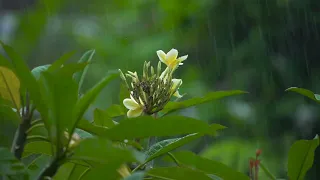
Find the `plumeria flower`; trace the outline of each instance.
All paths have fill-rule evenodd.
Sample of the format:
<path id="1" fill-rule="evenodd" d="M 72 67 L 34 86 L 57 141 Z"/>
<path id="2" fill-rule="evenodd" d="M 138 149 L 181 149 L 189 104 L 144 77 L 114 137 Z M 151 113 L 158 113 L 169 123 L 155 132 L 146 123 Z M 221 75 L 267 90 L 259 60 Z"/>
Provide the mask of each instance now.
<path id="1" fill-rule="evenodd" d="M 183 96 L 181 95 L 180 95 L 178 90 L 182 83 L 182 80 L 180 79 L 172 79 L 173 84 L 171 90 L 172 91 L 176 90 L 175 91 L 173 95 L 174 96 L 180 98 Z"/>
<path id="2" fill-rule="evenodd" d="M 161 62 L 165 63 L 168 67 L 174 70 L 175 69 L 180 65 L 184 65 L 183 64 L 182 62 L 187 59 L 188 55 L 187 55 L 177 58 L 178 56 L 178 51 L 175 49 L 171 49 L 167 54 L 162 51 L 163 50 L 159 50 L 158 49 L 157 54 Z"/>
<path id="3" fill-rule="evenodd" d="M 139 96 L 140 103 L 136 102 L 137 101 L 133 98 L 131 94 L 130 95 L 130 99 L 128 98 L 124 99 L 123 102 L 124 106 L 128 109 L 130 110 L 127 113 L 127 117 L 130 118 L 137 117 L 141 115 L 144 109 L 144 104 L 140 97 Z"/>

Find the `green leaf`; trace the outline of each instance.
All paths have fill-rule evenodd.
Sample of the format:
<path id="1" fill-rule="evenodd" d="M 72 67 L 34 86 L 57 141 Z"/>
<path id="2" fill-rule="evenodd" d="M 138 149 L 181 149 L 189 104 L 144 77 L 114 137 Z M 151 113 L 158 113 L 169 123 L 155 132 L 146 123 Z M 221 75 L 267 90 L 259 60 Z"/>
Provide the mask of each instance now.
<path id="1" fill-rule="evenodd" d="M 79 180 L 84 180 L 101 179 L 111 180 L 116 179 L 120 179 L 121 176 L 120 175 L 117 171 L 121 164 L 113 162 L 106 165 L 97 167 L 90 169 L 83 174 Z"/>
<path id="2" fill-rule="evenodd" d="M 6 67 L 10 69 L 14 69 L 12 65 L 8 59 L 1 54 L 0 55 L 0 66 Z M 1 44 L 1 40 L 0 42 Z"/>
<path id="3" fill-rule="evenodd" d="M 15 134 L 15 132 L 19 125 L 21 121 L 20 118 L 16 112 L 9 106 L 5 106 L 7 105 L 0 104 L 0 126 L 1 124 L 0 132 L 1 146 L 3 146 L 9 148 L 13 145 L 12 144 Z"/>
<path id="4" fill-rule="evenodd" d="M 124 180 L 143 180 L 145 175 L 145 172 L 141 171 L 140 172 L 136 172 L 125 178 L 122 179 Z"/>
<path id="5" fill-rule="evenodd" d="M 166 114 L 182 109 L 197 105 L 220 99 L 226 97 L 242 94 L 246 93 L 248 93 L 243 91 L 237 90 L 232 90 L 230 91 L 219 91 L 211 92 L 207 94 L 203 97 L 197 97 L 189 99 L 184 101 L 176 102 L 170 102 L 166 105 L 162 111 L 165 115 Z"/>
<path id="6" fill-rule="evenodd" d="M 148 171 L 146 173 L 152 177 L 159 179 L 172 180 L 196 180 L 194 179 L 201 180 L 211 180 L 211 178 L 207 175 L 204 173 L 199 171 L 195 171 L 191 169 L 187 168 L 177 167 L 163 167 L 159 168 L 154 168 Z"/>
<path id="7" fill-rule="evenodd" d="M 0 175 L 11 176 L 15 175 L 13 176 L 26 177 L 24 178 L 28 177 L 26 175 L 27 171 L 25 167 L 20 161 L 15 158 L 7 148 L 0 147 Z"/>
<path id="8" fill-rule="evenodd" d="M 215 175 L 225 180 L 230 179 L 245 180 L 249 180 L 248 176 L 244 174 L 234 170 L 231 168 L 219 162 L 208 159 L 197 155 L 192 152 L 188 151 L 181 151 L 177 152 L 172 153 L 174 156 L 181 164 L 190 168 L 194 168 L 207 173 Z"/>
<path id="9" fill-rule="evenodd" d="M 13 71 L 5 67 L 0 66 L 0 96 L 5 99 L 10 100 L 14 106 L 15 109 L 20 110 L 21 103 L 20 100 L 20 81 Z"/>
<path id="10" fill-rule="evenodd" d="M 81 174 L 82 174 L 89 168 L 81 165 L 75 165 L 72 172 L 71 173 L 69 177 L 69 180 L 78 180 L 80 178 Z"/>
<path id="11" fill-rule="evenodd" d="M 77 88 L 77 84 L 73 81 L 72 77 L 61 73 L 54 73 L 54 74 L 47 72 L 43 72 L 43 77 L 44 84 L 46 88 L 46 101 L 49 108 L 49 112 L 50 116 L 49 116 L 46 124 L 47 128 L 50 133 L 52 141 L 57 143 L 56 147 L 60 152 L 61 145 L 66 145 L 64 141 L 65 139 L 64 133 L 67 129 L 70 130 L 74 126 L 75 122 L 72 112 L 73 112 L 78 98 Z"/>
<path id="12" fill-rule="evenodd" d="M 264 171 L 268 178 L 270 178 L 272 180 L 276 180 L 275 176 L 266 168 L 262 162 L 260 162 L 259 166 L 260 166 L 263 171 Z"/>
<path id="13" fill-rule="evenodd" d="M 44 154 L 50 156 L 52 156 L 52 144 L 48 142 L 44 141 L 36 141 L 34 142 L 28 143 L 25 145 L 23 157 L 26 157 L 25 153 L 26 154 Z"/>
<path id="14" fill-rule="evenodd" d="M 104 135 L 106 133 L 107 129 L 102 127 L 97 126 L 91 123 L 87 120 L 83 119 L 81 119 L 77 125 L 77 129 L 78 128 L 89 133 L 93 135 L 100 136 Z"/>
<path id="15" fill-rule="evenodd" d="M 203 121 L 195 119 L 189 117 L 179 116 L 173 116 L 163 117 L 156 119 L 150 116 L 141 116 L 141 117 L 126 119 L 122 120 L 119 124 L 110 129 L 107 129 L 104 136 L 112 140 L 121 140 L 137 138 L 145 138 L 153 136 L 170 136 L 202 132 L 210 133 L 210 126 Z"/>
<path id="16" fill-rule="evenodd" d="M 75 111 L 75 115 L 74 115 L 76 122 L 75 124 L 77 124 L 81 119 L 83 115 L 87 110 L 89 106 L 93 103 L 95 99 L 98 95 L 109 82 L 110 82 L 117 77 L 119 76 L 113 72 L 112 74 L 108 76 L 103 79 L 92 88 L 89 91 L 83 95 L 76 105 Z M 75 126 L 74 126 L 72 130 L 75 128 Z M 70 131 L 72 132 L 74 131 Z"/>
<path id="17" fill-rule="evenodd" d="M 196 139 L 197 139 L 204 135 L 200 133 L 193 133 L 195 134 L 190 134 L 185 136 L 181 138 L 177 138 L 164 140 L 157 143 L 153 145 L 148 149 L 146 153 L 149 156 L 143 164 L 145 164 L 154 159 L 173 150 L 186 144 Z"/>
<path id="18" fill-rule="evenodd" d="M 69 180 L 69 178 L 72 172 L 74 167 L 75 167 L 75 164 L 71 163 L 65 163 L 61 166 L 60 166 L 56 174 L 54 175 L 53 180 Z"/>
<path id="19" fill-rule="evenodd" d="M 96 108 L 94 111 L 94 122 L 96 125 L 106 127 L 111 128 L 115 125 L 112 119 L 107 112 Z"/>
<path id="20" fill-rule="evenodd" d="M 41 73 L 48 70 L 48 68 L 52 65 L 48 64 L 46 65 L 44 65 L 33 68 L 31 72 L 36 79 L 39 80 L 40 78 Z"/>
<path id="21" fill-rule="evenodd" d="M 288 175 L 290 179 L 291 180 L 303 180 L 308 170 L 312 167 L 314 159 L 314 153 L 315 149 L 319 146 L 319 138 L 317 134 L 316 137 L 312 140 L 300 140 L 295 142 L 291 147 L 289 151 L 288 160 Z"/>
<path id="22" fill-rule="evenodd" d="M 317 94 L 315 94 L 311 91 L 306 89 L 294 87 L 291 87 L 287 89 L 284 91 L 288 91 L 295 92 L 309 98 L 310 99 L 311 99 L 317 102 L 320 102 L 319 95 Z"/>
<path id="23" fill-rule="evenodd" d="M 0 43 L 9 57 L 12 61 L 15 72 L 19 79 L 21 84 L 21 86 L 25 87 L 28 91 L 30 95 L 30 99 L 34 102 L 37 107 L 37 109 L 40 113 L 43 118 L 47 118 L 47 110 L 46 103 L 43 99 L 40 93 L 39 85 L 36 80 L 35 78 L 30 71 L 27 65 L 24 61 L 11 47 L 4 44 L 0 41 Z"/>
<path id="24" fill-rule="evenodd" d="M 125 115 L 125 111 L 123 107 L 120 105 L 114 104 L 112 105 L 105 110 L 106 112 L 111 118 L 120 116 Z"/>
<path id="25" fill-rule="evenodd" d="M 33 163 L 32 161 L 28 167 L 28 171 L 30 176 L 30 179 L 37 179 L 37 178 L 40 174 L 44 167 L 45 169 L 46 165 L 50 163 L 51 157 L 47 155 L 43 154 L 41 155 L 35 159 L 34 159 Z"/>
<path id="26" fill-rule="evenodd" d="M 57 60 L 53 63 L 51 65 L 48 69 L 49 72 L 54 72 L 54 71 L 59 69 L 59 67 L 60 69 L 63 64 L 64 66 L 64 63 L 70 59 L 75 53 L 75 51 L 72 51 L 64 54 Z"/>
<path id="27" fill-rule="evenodd" d="M 70 159 L 75 160 L 81 160 L 90 161 L 102 164 L 107 164 L 115 162 L 119 162 L 120 164 L 128 162 L 135 162 L 140 160 L 136 158 L 135 154 L 127 149 L 125 149 L 112 145 L 112 142 L 109 141 L 105 139 L 95 138 L 88 138 L 81 141 L 81 143 L 74 150 L 74 154 L 70 158 Z"/>
<path id="28" fill-rule="evenodd" d="M 74 77 L 74 79 L 78 84 L 78 92 L 79 94 L 85 77 L 89 67 L 89 66 L 90 65 L 86 66 L 84 70 L 81 72 L 75 73 L 73 79 Z M 78 62 L 80 63 L 87 62 L 85 63 L 90 63 L 95 52 L 95 50 L 90 50 L 85 53 L 84 54 L 80 59 Z"/>
<path id="29" fill-rule="evenodd" d="M 123 104 L 123 101 L 124 99 L 129 97 L 130 93 L 128 89 L 124 83 L 122 83 L 124 82 L 120 83 L 120 88 L 119 99 L 119 103 L 122 105 L 120 105 L 123 109 L 125 108 Z"/>

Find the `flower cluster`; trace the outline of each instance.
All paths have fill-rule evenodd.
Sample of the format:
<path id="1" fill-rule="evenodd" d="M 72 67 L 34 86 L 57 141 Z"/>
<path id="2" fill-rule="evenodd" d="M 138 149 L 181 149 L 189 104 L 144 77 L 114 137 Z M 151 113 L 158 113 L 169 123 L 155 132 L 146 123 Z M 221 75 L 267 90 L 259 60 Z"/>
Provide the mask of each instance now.
<path id="1" fill-rule="evenodd" d="M 124 105 L 128 110 L 127 115 L 130 119 L 130 117 L 135 117 L 139 116 L 143 113 L 150 115 L 158 112 L 162 110 L 165 105 L 169 102 L 172 96 L 179 98 L 183 97 L 180 95 L 178 90 L 182 83 L 182 79 L 175 79 L 172 77 L 173 73 L 179 66 L 183 64 L 182 62 L 187 59 L 188 55 L 183 56 L 178 58 L 178 51 L 175 49 L 171 49 L 167 54 L 160 50 L 156 52 L 160 60 L 156 68 L 150 65 L 150 62 L 145 62 L 143 66 L 143 73 L 141 77 L 138 76 L 137 72 L 133 72 L 129 71 L 124 75 L 120 69 L 120 76 L 124 81 L 127 87 L 130 92 L 130 97 L 123 100 Z M 161 63 L 166 64 L 166 68 L 162 73 L 161 68 Z M 127 78 L 131 79 L 131 83 L 128 83 Z"/>

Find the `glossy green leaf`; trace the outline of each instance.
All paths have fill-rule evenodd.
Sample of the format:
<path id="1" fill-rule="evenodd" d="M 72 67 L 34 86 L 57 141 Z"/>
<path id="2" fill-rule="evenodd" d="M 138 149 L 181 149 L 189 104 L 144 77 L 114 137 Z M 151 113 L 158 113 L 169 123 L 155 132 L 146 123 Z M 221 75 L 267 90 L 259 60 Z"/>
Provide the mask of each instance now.
<path id="1" fill-rule="evenodd" d="M 105 110 L 108 115 L 113 118 L 114 117 L 116 117 L 121 116 L 126 114 L 125 110 L 124 109 L 121 105 L 114 104 L 110 106 Z"/>
<path id="2" fill-rule="evenodd" d="M 96 162 L 102 164 L 106 164 L 114 162 L 120 162 L 120 164 L 127 162 L 134 162 L 138 161 L 138 160 L 133 152 L 119 147 L 114 146 L 111 142 L 105 139 L 93 138 L 87 138 L 89 139 L 85 139 L 75 148 L 73 156 L 70 157 L 70 159 L 75 160 L 82 160 Z"/>
<path id="3" fill-rule="evenodd" d="M 139 171 L 141 172 L 135 172 L 129 176 L 125 178 L 122 179 L 124 180 L 143 180 L 144 179 L 145 173 L 144 171 Z"/>
<path id="4" fill-rule="evenodd" d="M 75 51 L 71 51 L 71 52 L 66 53 L 61 56 L 58 60 L 54 61 L 48 69 L 49 72 L 52 72 L 60 68 L 61 68 L 61 66 L 65 64 L 75 53 Z"/>
<path id="5" fill-rule="evenodd" d="M 75 117 L 76 123 L 75 123 L 76 125 L 78 121 L 80 121 L 83 115 L 87 110 L 89 106 L 93 103 L 95 99 L 103 89 L 108 84 L 117 77 L 118 77 L 117 74 L 114 73 L 108 76 L 103 79 L 93 87 L 86 93 L 83 95 L 76 105 L 74 117 Z"/>
<path id="6" fill-rule="evenodd" d="M 315 94 L 311 91 L 306 89 L 294 87 L 289 87 L 291 88 L 286 89 L 286 91 L 289 91 L 297 93 L 309 98 L 310 99 L 311 99 L 317 102 L 320 102 L 320 99 L 318 94 Z"/>
<path id="7" fill-rule="evenodd" d="M 112 119 L 107 112 L 99 109 L 95 109 L 94 112 L 94 122 L 96 125 L 106 127 L 111 128 L 115 125 Z"/>
<path id="8" fill-rule="evenodd" d="M 9 150 L 9 149 L 1 147 L 0 148 L 0 174 L 3 175 L 9 176 L 13 176 L 18 177 L 16 176 L 22 177 L 26 177 L 27 171 L 27 170 L 23 164 L 13 156 Z"/>
<path id="9" fill-rule="evenodd" d="M 197 105 L 205 103 L 227 97 L 232 96 L 243 94 L 248 92 L 246 92 L 238 90 L 232 90 L 230 91 L 219 91 L 211 92 L 207 94 L 203 97 L 197 97 L 189 99 L 184 101 L 176 102 L 170 102 L 166 105 L 162 111 L 165 115 L 166 114 L 182 109 Z"/>
<path id="10" fill-rule="evenodd" d="M 209 176 L 202 172 L 193 170 L 188 168 L 178 167 L 163 167 L 159 168 L 154 168 L 148 171 L 147 172 L 148 175 L 157 179 L 176 180 L 211 180 L 211 178 Z"/>
<path id="11" fill-rule="evenodd" d="M 30 99 L 34 102 L 37 107 L 37 109 L 44 118 L 48 117 L 47 116 L 47 107 L 45 102 L 42 97 L 39 89 L 39 85 L 36 80 L 35 78 L 30 71 L 27 65 L 21 57 L 15 52 L 13 48 L 9 46 L 4 44 L 0 41 L 0 43 L 9 57 L 12 61 L 14 70 L 20 81 L 22 86 L 26 88 L 28 91 L 30 95 Z"/>
<path id="12" fill-rule="evenodd" d="M 177 152 L 172 153 L 174 156 L 181 164 L 190 168 L 194 168 L 207 173 L 215 175 L 223 179 L 230 179 L 245 180 L 249 180 L 248 176 L 244 174 L 234 170 L 231 168 L 219 162 L 202 157 L 197 155 L 192 152 L 188 151 L 181 151 Z"/>
<path id="13" fill-rule="evenodd" d="M 73 78 L 61 73 L 57 73 L 53 74 L 48 72 L 43 72 L 43 77 L 44 84 L 47 90 L 46 93 L 46 98 L 50 116 L 48 118 L 47 124 L 47 128 L 49 131 L 53 142 L 58 142 L 56 146 L 57 150 L 61 148 L 62 143 L 65 138 L 64 132 L 68 129 L 70 130 L 74 125 L 75 121 L 72 113 L 74 109 L 77 102 L 78 97 L 77 88 L 77 84 L 71 79 Z"/>
<path id="14" fill-rule="evenodd" d="M 0 66 L 0 96 L 3 98 L 11 101 L 13 105 L 13 107 L 19 111 L 20 109 L 21 104 L 20 93 L 20 81 L 13 71 L 5 67 Z"/>
<path id="15" fill-rule="evenodd" d="M 84 69 L 83 71 L 75 73 L 73 79 L 74 77 L 74 79 L 78 84 L 78 92 L 79 94 L 85 77 L 89 67 L 89 65 L 87 65 Z M 90 63 L 95 52 L 95 50 L 90 50 L 86 52 L 85 52 L 78 62 L 81 63 L 85 63 L 83 62 Z"/>
<path id="16" fill-rule="evenodd" d="M 122 120 L 119 124 L 110 129 L 107 129 L 104 136 L 112 140 L 121 140 L 137 138 L 145 138 L 153 136 L 170 136 L 187 134 L 199 132 L 203 132 L 210 133 L 210 126 L 203 121 L 195 119 L 189 117 L 177 116 L 173 116 L 163 117 L 156 119 L 150 116 L 141 116 L 141 117 L 126 119 Z"/>
<path id="17" fill-rule="evenodd" d="M 33 68 L 31 72 L 36 79 L 39 80 L 40 78 L 41 73 L 48 70 L 48 68 L 52 65 L 48 64 L 46 65 L 44 65 Z"/>
<path id="18" fill-rule="evenodd" d="M 291 147 L 289 151 L 288 160 L 288 175 L 290 179 L 291 180 L 303 180 L 308 170 L 312 167 L 314 159 L 314 154 L 315 150 L 319 145 L 319 138 L 317 134 L 316 137 L 312 140 L 300 140 L 295 142 Z"/>

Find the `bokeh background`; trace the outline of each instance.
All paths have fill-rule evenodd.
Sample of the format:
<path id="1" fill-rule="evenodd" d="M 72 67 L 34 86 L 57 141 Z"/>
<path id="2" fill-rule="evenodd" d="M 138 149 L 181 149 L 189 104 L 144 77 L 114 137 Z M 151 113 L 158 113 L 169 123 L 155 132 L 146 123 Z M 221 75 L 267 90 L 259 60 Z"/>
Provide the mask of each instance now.
<path id="1" fill-rule="evenodd" d="M 319 105 L 297 94 L 285 92 L 291 86 L 307 88 L 315 92 L 320 92 L 320 0 L 149 0 L 77 0 L 0 0 L 0 39 L 13 47 L 24 57 L 31 69 L 37 66 L 51 63 L 65 53 L 76 50 L 76 55 L 70 60 L 75 62 L 89 49 L 97 50 L 84 85 L 83 91 L 89 88 L 107 74 L 107 71 L 116 69 L 140 71 L 144 61 L 151 61 L 155 66 L 158 61 L 156 51 L 161 49 L 166 52 L 173 48 L 179 49 L 179 55 L 190 55 L 183 65 L 177 70 L 176 76 L 183 79 L 183 84 L 180 89 L 181 93 L 187 93 L 184 99 L 204 95 L 209 91 L 238 89 L 250 92 L 250 94 L 233 97 L 187 109 L 179 113 L 213 123 L 220 123 L 229 127 L 216 138 L 205 137 L 182 148 L 193 150 L 208 158 L 215 159 L 243 172 L 248 171 L 248 158 L 254 156 L 257 147 L 263 150 L 262 159 L 265 165 L 278 177 L 286 178 L 287 153 L 291 144 L 298 139 L 311 139 L 320 132 Z M 105 108 L 113 103 L 120 104 L 118 96 L 120 81 L 115 81 L 104 90 L 92 108 Z M 9 146 L 15 129 L 13 125 L 1 122 L 0 145 Z M 317 179 L 317 172 L 320 168 L 320 149 L 316 151 L 314 166 L 308 174 L 308 179 Z M 91 118 L 90 111 L 86 117 Z"/>

